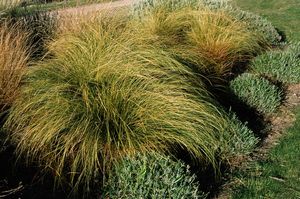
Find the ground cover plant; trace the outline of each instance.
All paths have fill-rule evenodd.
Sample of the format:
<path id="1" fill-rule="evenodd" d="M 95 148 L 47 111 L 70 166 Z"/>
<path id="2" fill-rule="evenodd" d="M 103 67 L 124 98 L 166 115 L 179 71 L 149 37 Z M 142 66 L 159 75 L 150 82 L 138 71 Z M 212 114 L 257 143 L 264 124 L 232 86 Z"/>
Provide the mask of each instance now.
<path id="1" fill-rule="evenodd" d="M 230 121 L 229 126 L 234 129 L 233 130 L 236 134 L 225 134 L 224 139 L 225 143 L 221 145 L 221 147 L 223 146 L 227 146 L 221 150 L 223 154 L 223 158 L 224 162 L 228 163 L 229 165 L 234 164 L 235 160 L 240 157 L 244 157 L 248 155 L 255 149 L 257 145 L 259 140 L 255 135 L 253 131 L 248 127 L 246 123 L 241 122 L 237 115 L 232 111 L 231 110 L 228 114 Z"/>
<path id="2" fill-rule="evenodd" d="M 292 43 L 287 46 L 285 50 L 271 51 L 261 55 L 254 59 L 251 65 L 250 70 L 253 72 L 271 79 L 285 83 L 299 83 L 300 81 L 300 42 L 296 43 Z"/>
<path id="3" fill-rule="evenodd" d="M 267 151 L 261 150 L 266 154 L 261 158 L 256 159 L 244 168 L 239 169 L 233 176 L 235 183 L 233 183 L 232 190 L 226 190 L 230 198 L 299 198 L 299 190 L 297 186 L 299 183 L 299 164 L 298 159 L 299 153 L 299 149 L 298 145 L 299 141 L 299 108 L 294 108 L 295 120 L 294 126 L 283 132 L 277 132 L 269 142 L 275 142 L 271 149 Z M 298 82 L 297 77 L 299 59 L 297 62 L 297 42 L 300 38 L 299 29 L 299 10 L 300 2 L 292 0 L 282 1 L 275 0 L 265 1 L 260 0 L 252 1 L 246 1 L 236 0 L 239 6 L 262 14 L 273 22 L 278 27 L 285 32 L 288 39 L 295 42 L 292 42 L 282 50 L 273 51 L 259 57 L 253 61 L 252 65 L 254 73 L 261 74 L 273 80 L 283 82 L 287 87 L 294 88 L 287 94 L 295 96 L 299 95 L 298 84 L 290 86 Z M 286 103 L 290 110 L 292 104 L 299 106 L 299 101 L 291 98 L 289 96 Z M 284 113 L 280 120 L 284 121 L 291 116 Z M 281 139 L 277 140 L 276 135 L 282 134 Z M 293 51 L 289 51 L 289 45 L 292 46 Z"/>
<path id="4" fill-rule="evenodd" d="M 267 80 L 261 77 L 248 73 L 244 73 L 230 82 L 230 87 L 235 95 L 240 99 L 259 111 L 265 113 L 270 113 L 275 112 L 281 103 L 282 97 L 281 91 L 274 85 L 273 85 Z"/>
<path id="5" fill-rule="evenodd" d="M 188 167 L 181 162 L 176 162 L 170 158 L 156 153 L 151 153 L 149 154 L 138 154 L 133 157 L 125 157 L 114 169 L 113 174 L 107 183 L 107 189 L 105 192 L 104 197 L 115 198 L 200 198 L 206 198 L 206 194 L 200 191 L 199 190 L 199 186 L 196 182 L 196 176 L 191 174 Z"/>

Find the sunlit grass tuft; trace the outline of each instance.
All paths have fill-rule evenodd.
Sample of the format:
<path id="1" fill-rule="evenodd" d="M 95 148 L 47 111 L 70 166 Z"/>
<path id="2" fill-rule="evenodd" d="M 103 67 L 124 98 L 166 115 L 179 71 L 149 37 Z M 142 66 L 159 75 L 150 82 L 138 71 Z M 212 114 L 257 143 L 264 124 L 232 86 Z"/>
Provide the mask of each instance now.
<path id="1" fill-rule="evenodd" d="M 110 165 L 127 154 L 139 152 L 156 151 L 162 153 L 174 153 L 178 150 L 184 149 L 196 161 L 203 165 L 212 164 L 215 168 L 215 157 L 219 147 L 219 140 L 227 130 L 228 121 L 213 103 L 203 84 L 196 82 L 193 72 L 188 68 L 172 58 L 168 52 L 155 48 L 150 45 L 137 45 L 132 32 L 128 30 L 127 24 L 112 17 L 101 18 L 80 23 L 79 27 L 60 34 L 50 47 L 51 58 L 45 60 L 28 69 L 23 82 L 21 95 L 14 104 L 5 127 L 11 131 L 10 138 L 17 146 L 17 154 L 26 156 L 29 162 L 36 161 L 43 167 L 52 169 L 56 174 L 59 180 L 65 177 L 69 179 L 76 192 L 79 185 L 85 186 L 87 193 L 96 178 L 108 172 Z"/>
<path id="2" fill-rule="evenodd" d="M 260 43 L 263 42 L 263 37 L 261 37 L 253 31 L 249 31 L 245 23 L 237 20 L 224 11 L 220 10 L 214 11 L 201 6 L 196 9 L 187 6 L 181 9 L 169 11 L 164 6 L 160 5 L 145 13 L 142 18 L 137 18 L 137 35 L 146 40 L 141 42 L 152 43 L 159 47 L 172 53 L 174 58 L 183 63 L 193 68 L 196 73 L 204 75 L 213 75 L 211 77 L 222 78 L 230 73 L 237 62 L 245 62 L 261 51 Z"/>
<path id="3" fill-rule="evenodd" d="M 21 32 L 19 24 L 12 25 L 8 22 L 3 22 L 0 26 L 0 113 L 8 109 L 16 98 L 18 94 L 21 78 L 25 68 L 28 62 L 29 56 L 29 50 L 26 46 L 27 37 L 26 33 Z"/>

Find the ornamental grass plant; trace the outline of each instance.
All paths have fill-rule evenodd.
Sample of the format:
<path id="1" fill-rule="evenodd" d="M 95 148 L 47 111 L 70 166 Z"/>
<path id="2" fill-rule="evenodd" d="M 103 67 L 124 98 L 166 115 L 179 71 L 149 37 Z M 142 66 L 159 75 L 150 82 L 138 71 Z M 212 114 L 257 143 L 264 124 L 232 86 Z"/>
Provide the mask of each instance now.
<path id="1" fill-rule="evenodd" d="M 1 23 L 0 28 L 0 117 L 2 112 L 8 109 L 17 97 L 22 76 L 27 65 L 29 60 L 29 50 L 26 44 L 27 38 L 27 34 L 20 30 L 20 24 L 11 25 L 8 21 Z"/>
<path id="2" fill-rule="evenodd" d="M 148 44 L 141 45 L 136 42 L 134 36 L 124 21 L 117 20 L 112 16 L 106 16 L 85 22 L 81 22 L 79 27 L 60 33 L 48 48 L 52 56 L 38 63 L 26 70 L 20 96 L 13 105 L 11 112 L 5 126 L 10 132 L 11 141 L 17 146 L 17 154 L 26 157 L 29 162 L 37 162 L 40 166 L 53 171 L 58 180 L 68 180 L 76 192 L 77 188 L 81 185 L 85 187 L 85 192 L 89 192 L 90 186 L 104 174 L 109 173 L 110 166 L 127 154 L 156 151 L 160 153 L 173 154 L 178 150 L 185 150 L 195 161 L 205 165 L 210 164 L 216 167 L 216 154 L 219 150 L 220 138 L 224 133 L 228 133 L 228 121 L 226 116 L 217 108 L 203 84 L 193 78 L 194 74 L 190 69 L 174 59 L 169 53 Z"/>
<path id="3" fill-rule="evenodd" d="M 204 8 L 213 11 L 224 12 L 236 20 L 245 23 L 247 30 L 251 32 L 255 32 L 261 39 L 260 43 L 261 47 L 266 48 L 270 46 L 278 46 L 283 39 L 274 26 L 267 20 L 260 16 L 250 12 L 244 11 L 237 7 L 233 6 L 229 0 L 166 0 L 139 0 L 134 4 L 133 9 L 133 14 L 138 17 L 142 19 L 149 13 L 153 13 L 158 9 L 162 9 L 168 12 L 172 12 L 177 11 L 183 9 L 189 8 L 196 11 L 201 10 Z"/>
<path id="4" fill-rule="evenodd" d="M 203 6 L 196 9 L 192 7 L 188 6 L 178 9 L 171 10 L 164 4 L 157 4 L 159 5 L 148 10 L 145 8 L 142 10 L 146 13 L 141 17 L 136 17 L 137 31 L 137 36 L 141 35 L 142 43 L 152 43 L 161 48 L 171 53 L 174 58 L 193 69 L 195 73 L 207 76 L 210 75 L 214 78 L 222 78 L 229 74 L 237 63 L 248 60 L 261 50 L 260 44 L 264 39 L 253 31 L 249 31 L 245 23 L 237 20 L 224 11 L 220 10 L 210 10 Z"/>

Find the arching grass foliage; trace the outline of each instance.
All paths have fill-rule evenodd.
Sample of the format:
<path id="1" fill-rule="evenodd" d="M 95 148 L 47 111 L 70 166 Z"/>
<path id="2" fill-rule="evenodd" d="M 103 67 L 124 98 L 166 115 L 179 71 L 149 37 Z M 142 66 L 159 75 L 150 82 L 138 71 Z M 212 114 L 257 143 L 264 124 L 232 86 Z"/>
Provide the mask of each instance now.
<path id="1" fill-rule="evenodd" d="M 75 29 L 69 32 L 63 33 L 49 46 L 52 57 L 39 63 L 28 69 L 23 80 L 22 92 L 14 104 L 5 127 L 10 130 L 10 138 L 17 146 L 17 154 L 26 156 L 29 162 L 34 161 L 39 163 L 43 167 L 52 169 L 59 179 L 68 178 L 75 189 L 83 184 L 88 192 L 90 185 L 103 174 L 109 172 L 110 165 L 117 161 L 125 155 L 138 152 L 155 151 L 162 153 L 174 153 L 178 150 L 185 150 L 196 161 L 204 165 L 209 164 L 215 165 L 215 158 L 219 148 L 219 141 L 228 125 L 227 119 L 213 103 L 204 87 L 201 83 L 193 81 L 193 74 L 190 69 L 173 59 L 168 53 L 156 48 L 137 44 L 123 22 L 110 17 L 80 24 L 81 29 Z"/>

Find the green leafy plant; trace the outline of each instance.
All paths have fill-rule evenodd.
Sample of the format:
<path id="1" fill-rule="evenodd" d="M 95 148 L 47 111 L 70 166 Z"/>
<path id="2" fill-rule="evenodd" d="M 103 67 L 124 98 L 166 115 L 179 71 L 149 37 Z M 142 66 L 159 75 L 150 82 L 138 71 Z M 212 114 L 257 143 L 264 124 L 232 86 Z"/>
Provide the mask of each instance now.
<path id="1" fill-rule="evenodd" d="M 203 164 L 215 164 L 215 154 L 219 145 L 219 138 L 223 133 L 228 124 L 226 118 L 213 102 L 204 86 L 194 81 L 195 77 L 191 70 L 173 59 L 167 52 L 154 48 L 149 45 L 138 45 L 124 21 L 110 17 L 94 21 L 89 19 L 69 32 L 62 33 L 50 46 L 51 57 L 29 68 L 24 78 L 21 95 L 13 106 L 5 126 L 10 132 L 10 138 L 17 146 L 17 154 L 26 156 L 29 162 L 34 161 L 44 167 L 53 169 L 59 181 L 63 176 L 70 180 L 76 192 L 79 185 L 85 186 L 87 193 L 93 180 L 103 173 L 109 172 L 108 167 L 127 153 L 142 151 L 157 151 L 172 154 L 178 149 L 183 149 L 197 161 Z"/>
<path id="2" fill-rule="evenodd" d="M 272 85 L 269 81 L 265 79 L 249 73 L 244 73 L 235 79 L 230 82 L 230 87 L 235 95 L 241 100 L 261 112 L 266 113 L 270 113 L 274 112 L 281 103 L 282 97 L 281 91 L 274 85 Z"/>
<path id="3" fill-rule="evenodd" d="M 271 51 L 261 55 L 256 58 L 252 61 L 250 70 L 256 73 L 267 77 L 273 79 L 277 80 L 284 83 L 300 83 L 300 42 L 296 43 L 292 43 L 284 50 Z"/>
<path id="4" fill-rule="evenodd" d="M 183 198 L 206 198 L 206 194 L 198 190 L 198 185 L 195 180 L 195 176 L 190 173 L 187 166 L 179 161 L 173 161 L 168 157 L 153 153 L 148 154 L 138 154 L 132 157 L 132 156 L 125 157 L 120 163 L 116 165 L 111 176 L 107 182 L 104 197 L 107 198 L 117 199 L 126 198 L 172 198 L 176 199 Z"/>

